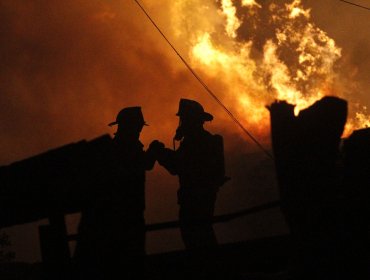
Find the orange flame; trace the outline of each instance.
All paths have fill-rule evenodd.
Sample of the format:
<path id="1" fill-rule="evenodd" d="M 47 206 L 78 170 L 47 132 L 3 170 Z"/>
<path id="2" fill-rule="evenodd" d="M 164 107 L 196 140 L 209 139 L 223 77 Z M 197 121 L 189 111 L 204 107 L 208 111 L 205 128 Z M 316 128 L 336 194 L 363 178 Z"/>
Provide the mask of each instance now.
<path id="1" fill-rule="evenodd" d="M 241 16 L 232 0 L 222 0 L 219 5 L 214 1 L 194 0 L 190 1 L 193 8 L 190 15 L 184 1 L 177 0 L 175 5 L 178 9 L 172 15 L 174 23 L 173 30 L 174 35 L 183 42 L 184 26 L 192 26 L 196 28 L 186 30 L 187 38 L 190 43 L 187 49 L 191 65 L 210 78 L 219 78 L 226 89 L 221 98 L 232 110 L 237 113 L 245 124 L 261 131 L 261 126 L 267 128 L 269 119 L 265 106 L 275 99 L 280 99 L 296 105 L 296 112 L 310 105 L 325 95 L 335 95 L 345 98 L 345 93 L 335 84 L 340 83 L 340 73 L 335 69 L 341 58 L 341 50 L 330 36 L 311 22 L 310 9 L 304 9 L 300 0 L 295 0 L 288 4 L 271 4 L 267 6 L 254 0 L 243 0 L 240 7 L 245 15 Z M 347 127 L 347 132 L 370 124 L 370 117 L 367 113 L 367 108 L 355 109 Z M 262 22 L 259 12 L 268 9 L 270 15 L 264 24 L 268 24 L 273 31 L 270 37 L 264 38 L 262 47 L 258 49 L 259 26 L 255 22 Z M 244 26 L 250 22 L 255 33 L 244 38 L 240 35 Z"/>

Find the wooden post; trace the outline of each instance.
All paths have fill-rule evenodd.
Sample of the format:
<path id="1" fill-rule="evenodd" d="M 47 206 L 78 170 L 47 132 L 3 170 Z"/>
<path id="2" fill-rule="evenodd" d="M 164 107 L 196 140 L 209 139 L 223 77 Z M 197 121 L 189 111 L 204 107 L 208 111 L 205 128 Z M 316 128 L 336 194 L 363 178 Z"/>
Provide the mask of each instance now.
<path id="1" fill-rule="evenodd" d="M 70 279 L 69 275 L 71 266 L 70 250 L 68 245 L 67 234 L 64 215 L 61 213 L 53 213 L 49 218 L 49 225 L 43 225 L 39 226 L 40 242 L 41 252 L 43 267 L 44 275 L 46 279 Z"/>

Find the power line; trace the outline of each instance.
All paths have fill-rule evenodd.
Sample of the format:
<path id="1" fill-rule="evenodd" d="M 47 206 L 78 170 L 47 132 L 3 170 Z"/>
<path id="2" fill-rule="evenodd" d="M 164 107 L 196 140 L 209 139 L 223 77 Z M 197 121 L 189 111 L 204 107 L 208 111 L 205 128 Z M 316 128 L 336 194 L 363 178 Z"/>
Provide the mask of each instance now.
<path id="1" fill-rule="evenodd" d="M 273 159 L 272 154 L 264 148 L 260 142 L 248 131 L 243 125 L 232 113 L 222 102 L 213 92 L 194 70 L 177 50 L 165 35 L 154 21 L 139 2 L 138 0 L 134 0 L 139 7 L 162 36 L 165 40 L 170 46 L 185 65 L 192 74 L 199 82 L 211 96 L 224 110 L 235 123 L 241 128 L 243 132 L 249 136 L 252 140 L 269 158 Z"/>
<path id="2" fill-rule="evenodd" d="M 343 0 L 338 0 L 340 1 L 354 6 L 368 10 L 370 10 L 370 7 L 363 6 L 349 1 Z"/>

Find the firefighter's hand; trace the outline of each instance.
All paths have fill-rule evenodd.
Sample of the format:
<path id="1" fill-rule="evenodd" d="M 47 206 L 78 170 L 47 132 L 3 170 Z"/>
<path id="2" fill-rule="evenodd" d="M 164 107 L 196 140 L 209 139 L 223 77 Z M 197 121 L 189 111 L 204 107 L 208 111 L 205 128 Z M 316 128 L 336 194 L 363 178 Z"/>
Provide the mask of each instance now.
<path id="1" fill-rule="evenodd" d="M 154 153 L 158 153 L 164 149 L 165 147 L 165 145 L 161 142 L 157 140 L 153 140 L 149 146 L 149 150 Z"/>

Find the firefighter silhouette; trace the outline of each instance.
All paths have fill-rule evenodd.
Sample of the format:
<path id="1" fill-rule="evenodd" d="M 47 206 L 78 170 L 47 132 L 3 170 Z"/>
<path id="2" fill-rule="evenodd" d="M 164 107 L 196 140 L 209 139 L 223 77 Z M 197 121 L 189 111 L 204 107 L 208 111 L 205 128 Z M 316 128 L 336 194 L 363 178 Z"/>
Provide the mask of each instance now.
<path id="1" fill-rule="evenodd" d="M 82 215 L 79 227 L 79 237 L 76 248 L 75 257 L 78 273 L 83 276 L 91 276 L 104 279 L 117 272 L 121 274 L 126 272 L 131 278 L 141 270 L 141 266 L 145 255 L 145 223 L 144 219 L 145 199 L 145 172 L 153 168 L 156 156 L 152 144 L 146 152 L 139 139 L 142 128 L 147 125 L 144 120 L 140 107 L 128 107 L 121 110 L 118 114 L 115 121 L 109 124 L 109 126 L 117 125 L 117 130 L 109 150 L 105 156 L 105 161 L 101 165 L 104 171 L 102 175 L 102 188 L 88 204 Z"/>
<path id="2" fill-rule="evenodd" d="M 211 249 L 217 247 L 217 240 L 213 229 L 212 222 L 217 194 L 219 189 L 226 182 L 224 163 L 223 137 L 219 135 L 213 135 L 204 129 L 204 123 L 213 119 L 212 115 L 204 111 L 203 107 L 197 101 L 186 99 L 180 99 L 179 108 L 177 115 L 179 118 L 179 123 L 174 140 L 181 141 L 178 150 L 173 150 L 166 148 L 161 150 L 158 160 L 159 164 L 163 166 L 173 175 L 178 175 L 180 186 L 178 192 L 179 216 L 180 228 L 182 239 L 187 250 L 194 251 L 198 251 Z"/>

